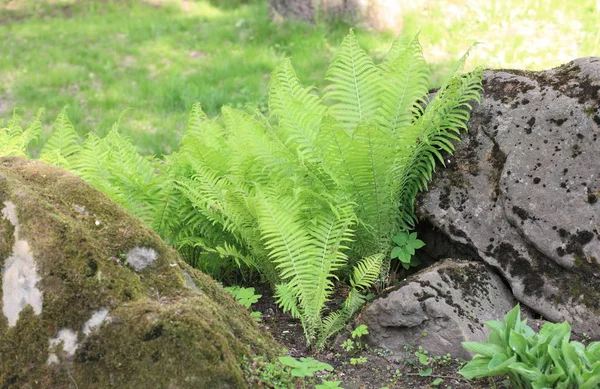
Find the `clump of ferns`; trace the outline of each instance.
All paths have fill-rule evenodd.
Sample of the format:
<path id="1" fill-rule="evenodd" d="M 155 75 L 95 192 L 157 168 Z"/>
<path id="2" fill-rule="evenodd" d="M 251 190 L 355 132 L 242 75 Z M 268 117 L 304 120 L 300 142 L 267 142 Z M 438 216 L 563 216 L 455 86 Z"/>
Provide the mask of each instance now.
<path id="1" fill-rule="evenodd" d="M 430 74 L 417 38 L 409 41 L 398 38 L 382 62 L 377 64 L 361 49 L 352 31 L 344 40 L 326 75 L 327 86 L 321 97 L 313 88 L 301 86 L 289 60 L 284 60 L 271 74 L 268 116 L 224 107 L 220 118 L 209 119 L 198 104 L 193 106 L 179 151 L 162 161 L 139 155 L 130 141 L 119 133 L 117 124 L 103 140 L 92 134 L 81 145 L 63 110 L 56 120 L 54 133 L 39 155 L 41 159 L 73 170 L 152 226 L 162 237 L 185 253 L 196 253 L 201 249 L 205 259 L 255 270 L 275 288 L 278 305 L 301 320 L 308 345 L 320 349 L 366 301 L 366 289 L 384 278 L 388 270 L 392 238 L 398 231 L 410 231 L 415 225 L 414 201 L 418 191 L 426 190 L 438 160 L 443 164 L 442 152 L 452 153 L 460 131 L 466 129 L 472 103 L 480 98 L 482 69 L 461 75 L 453 75 L 431 99 L 429 94 Z M 326 304 L 332 297 L 339 276 L 348 283 L 349 294 L 338 311 L 327 311 Z M 464 64 L 466 53 L 456 65 L 455 72 Z"/>

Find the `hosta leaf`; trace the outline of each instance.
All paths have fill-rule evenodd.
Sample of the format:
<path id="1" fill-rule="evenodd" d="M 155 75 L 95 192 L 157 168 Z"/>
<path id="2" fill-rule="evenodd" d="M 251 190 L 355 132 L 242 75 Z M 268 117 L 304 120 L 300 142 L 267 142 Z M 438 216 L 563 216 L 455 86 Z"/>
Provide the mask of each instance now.
<path id="1" fill-rule="evenodd" d="M 494 355 L 503 353 L 505 350 L 504 348 L 498 345 L 486 343 L 476 342 L 462 342 L 462 346 L 467 350 L 480 355 L 488 357 L 493 357 Z"/>
<path id="2" fill-rule="evenodd" d="M 489 376 L 490 371 L 488 367 L 489 362 L 490 358 L 486 357 L 478 357 L 476 356 L 468 363 L 461 369 L 457 372 L 469 380 L 476 378 L 484 377 Z"/>
<path id="3" fill-rule="evenodd" d="M 510 348 L 522 358 L 524 357 L 527 351 L 527 341 L 525 337 L 521 334 L 511 330 L 509 337 L 509 344 Z"/>
<path id="4" fill-rule="evenodd" d="M 520 362 L 512 363 L 508 368 L 514 372 L 518 373 L 521 376 L 531 381 L 535 381 L 540 379 L 544 375 L 540 371 L 535 368 L 528 365 Z"/>
<path id="5" fill-rule="evenodd" d="M 583 374 L 582 378 L 583 378 L 582 382 L 579 389 L 597 389 L 600 385 L 600 363 L 596 363 L 591 370 Z"/>

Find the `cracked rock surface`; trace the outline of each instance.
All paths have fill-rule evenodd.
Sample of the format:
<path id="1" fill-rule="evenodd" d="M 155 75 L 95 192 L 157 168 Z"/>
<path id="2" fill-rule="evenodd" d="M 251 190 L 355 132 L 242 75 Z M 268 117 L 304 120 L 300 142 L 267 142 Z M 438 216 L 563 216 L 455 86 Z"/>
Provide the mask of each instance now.
<path id="1" fill-rule="evenodd" d="M 484 262 L 495 268 L 508 283 L 517 299 L 549 320 L 556 321 L 569 320 L 575 331 L 600 336 L 600 204 L 597 200 L 600 192 L 600 58 L 592 57 L 575 60 L 561 67 L 540 72 L 504 71 L 486 71 L 484 81 L 484 97 L 481 104 L 474 109 L 469 127 L 447 169 L 440 169 L 429 192 L 423 196 L 418 207 L 420 216 L 455 241 L 470 246 Z"/>
<path id="2" fill-rule="evenodd" d="M 361 319 L 369 328 L 368 340 L 370 344 L 401 353 L 405 345 L 419 345 L 433 355 L 444 355 L 449 352 L 453 357 L 468 359 L 472 355 L 460 346 L 462 341 L 486 341 L 488 333 L 483 324 L 487 320 L 500 320 L 499 314 L 510 310 L 515 303 L 510 291 L 498 276 L 492 272 L 482 262 L 445 260 L 405 280 L 400 287 L 389 293 L 386 297 L 375 300 L 363 313 Z"/>
<path id="3" fill-rule="evenodd" d="M 568 320 L 574 331 L 600 337 L 600 187 L 600 58 L 591 57 L 576 60 L 557 68 L 539 72 L 508 70 L 489 70 L 485 72 L 483 100 L 473 110 L 468 133 L 464 133 L 453 157 L 447 158 L 447 167 L 438 169 L 429 191 L 418 200 L 417 211 L 427 229 L 423 234 L 430 256 L 440 259 L 449 256 L 483 262 L 507 284 L 516 300 L 548 320 L 558 322 Z M 416 333 L 410 323 L 380 321 L 370 329 L 372 339 L 378 339 L 378 344 L 388 348 L 396 342 L 390 334 L 408 344 L 424 344 L 420 332 L 433 333 L 437 325 L 435 320 L 422 321 Z M 408 295 L 390 305 L 390 295 L 375 301 L 365 312 L 386 304 L 387 313 L 394 311 L 409 321 L 407 307 L 421 307 L 414 312 L 430 311 L 431 298 L 426 305 L 418 297 Z M 507 311 L 498 306 L 495 319 L 501 319 Z M 448 320 L 457 323 L 462 319 L 449 315 Z M 461 334 L 450 347 L 460 346 Z M 430 270 L 426 269 L 415 276 L 417 280 Z M 469 285 L 454 285 L 459 290 L 465 290 Z M 473 340 L 478 340 L 479 335 L 473 334 Z"/>

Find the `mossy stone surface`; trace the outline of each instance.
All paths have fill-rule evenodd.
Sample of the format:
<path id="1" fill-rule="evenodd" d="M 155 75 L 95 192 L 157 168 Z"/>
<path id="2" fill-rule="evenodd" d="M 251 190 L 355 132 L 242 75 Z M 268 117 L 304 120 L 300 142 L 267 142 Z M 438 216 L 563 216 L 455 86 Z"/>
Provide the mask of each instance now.
<path id="1" fill-rule="evenodd" d="M 159 237 L 101 193 L 68 172 L 36 161 L 9 157 L 0 159 L 0 249 L 0 266 L 3 278 L 0 299 L 0 387 L 71 388 L 246 388 L 241 365 L 245 357 L 264 355 L 271 359 L 281 351 L 270 335 L 262 331 L 244 309 L 209 277 L 188 266 Z M 7 290 L 11 275 L 18 274 L 17 281 L 34 276 L 36 293 L 42 293 L 41 309 L 37 312 L 34 304 L 21 307 L 15 323 L 11 323 L 6 314 L 16 289 Z M 146 254 L 147 267 L 139 268 L 127 262 L 127 254 L 131 255 L 133 249 Z M 18 251 L 25 247 L 33 259 L 35 270 L 19 263 Z M 27 275 L 27 271 L 35 271 L 35 276 Z M 16 211 L 10 216 L 9 207 Z"/>

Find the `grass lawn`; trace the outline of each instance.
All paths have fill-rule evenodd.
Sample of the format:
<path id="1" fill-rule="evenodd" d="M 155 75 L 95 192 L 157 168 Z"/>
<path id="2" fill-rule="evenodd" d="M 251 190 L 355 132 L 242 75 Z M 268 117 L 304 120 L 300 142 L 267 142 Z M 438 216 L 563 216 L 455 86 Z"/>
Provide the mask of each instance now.
<path id="1" fill-rule="evenodd" d="M 210 1 L 170 0 L 125 1 L 121 0 L 0 0 L 0 117 L 8 117 L 15 106 L 24 118 L 31 117 L 41 106 L 47 109 L 46 121 L 49 125 L 63 106 L 68 105 L 70 118 L 81 135 L 90 131 L 105 134 L 126 109 L 121 122 L 122 132 L 130 134 L 142 152 L 163 154 L 175 149 L 186 122 L 187 112 L 193 103 L 199 101 L 209 115 L 216 115 L 223 104 L 239 107 L 249 104 L 265 108 L 269 73 L 281 59 L 291 56 L 298 75 L 305 83 L 322 87 L 326 67 L 349 27 L 342 24 L 313 26 L 299 23 L 273 23 L 269 18 L 267 0 L 214 0 Z M 403 23 L 405 36 L 412 36 L 419 31 L 425 54 L 434 71 L 434 83 L 438 82 L 451 62 L 457 58 L 475 41 L 484 42 L 473 51 L 468 68 L 478 66 L 540 69 L 555 66 L 578 57 L 600 54 L 600 5 L 594 0 L 580 0 L 577 7 L 564 1 L 546 0 L 497 1 L 421 0 L 422 6 L 406 12 Z M 374 56 L 382 58 L 392 39 L 392 35 L 372 33 L 357 28 L 357 35 L 363 47 Z"/>

